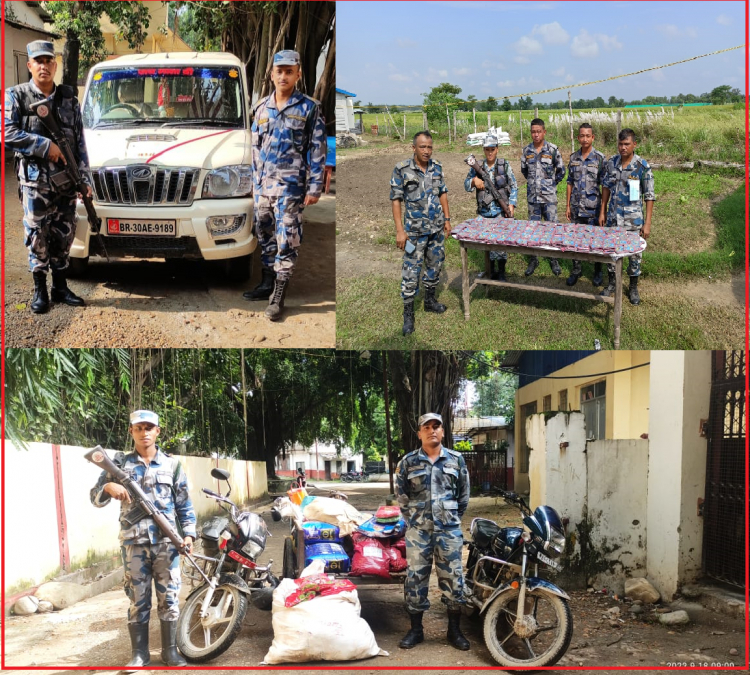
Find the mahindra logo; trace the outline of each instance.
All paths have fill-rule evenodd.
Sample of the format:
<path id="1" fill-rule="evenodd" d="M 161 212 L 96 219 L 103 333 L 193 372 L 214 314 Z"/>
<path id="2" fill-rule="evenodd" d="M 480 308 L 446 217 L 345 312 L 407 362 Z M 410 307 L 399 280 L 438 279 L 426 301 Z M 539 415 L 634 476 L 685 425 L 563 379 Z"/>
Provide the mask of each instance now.
<path id="1" fill-rule="evenodd" d="M 147 167 L 140 167 L 142 168 L 137 168 L 132 171 L 133 177 L 138 178 L 149 178 L 151 175 L 151 169 Z"/>

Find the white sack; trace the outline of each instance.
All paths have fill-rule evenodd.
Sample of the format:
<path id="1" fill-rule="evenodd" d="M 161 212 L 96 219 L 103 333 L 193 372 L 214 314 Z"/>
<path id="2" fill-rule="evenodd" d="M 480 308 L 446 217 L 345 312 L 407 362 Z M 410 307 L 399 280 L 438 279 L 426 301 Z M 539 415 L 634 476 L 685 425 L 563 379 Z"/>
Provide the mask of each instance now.
<path id="1" fill-rule="evenodd" d="M 306 521 L 319 521 L 339 527 L 341 537 L 351 535 L 360 525 L 368 520 L 370 516 L 361 513 L 346 501 L 325 497 L 316 497 L 303 508 L 303 516 Z"/>

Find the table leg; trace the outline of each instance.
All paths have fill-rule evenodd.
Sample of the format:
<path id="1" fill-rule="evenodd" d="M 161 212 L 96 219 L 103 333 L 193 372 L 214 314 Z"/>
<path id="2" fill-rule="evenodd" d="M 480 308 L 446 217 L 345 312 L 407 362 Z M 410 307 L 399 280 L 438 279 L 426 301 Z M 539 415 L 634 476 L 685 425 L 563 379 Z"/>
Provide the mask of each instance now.
<path id="1" fill-rule="evenodd" d="M 467 250 L 461 243 L 460 247 L 462 270 L 462 291 L 465 321 L 469 321 L 469 301 L 470 297 L 469 286 L 468 257 Z"/>
<path id="2" fill-rule="evenodd" d="M 619 350 L 620 342 L 620 326 L 622 310 L 622 269 L 623 259 L 619 258 L 615 264 L 615 286 L 614 309 L 614 348 Z"/>
<path id="3" fill-rule="evenodd" d="M 490 250 L 484 250 L 485 266 L 485 278 L 489 279 L 491 275 Z"/>

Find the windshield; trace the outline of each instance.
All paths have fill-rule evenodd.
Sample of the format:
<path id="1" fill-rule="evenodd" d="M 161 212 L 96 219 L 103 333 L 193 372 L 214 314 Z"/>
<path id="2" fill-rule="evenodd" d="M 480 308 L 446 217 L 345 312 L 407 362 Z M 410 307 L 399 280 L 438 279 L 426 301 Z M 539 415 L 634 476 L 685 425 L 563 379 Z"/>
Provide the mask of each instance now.
<path id="1" fill-rule="evenodd" d="M 243 126 L 244 118 L 243 94 L 239 69 L 234 67 L 210 67 L 202 68 L 181 66 L 166 68 L 141 68 L 135 67 L 104 69 L 96 71 L 86 94 L 82 113 L 84 128 L 90 129 L 96 127 L 161 123 L 176 126 L 186 120 L 192 126 L 203 123 L 207 126 Z"/>

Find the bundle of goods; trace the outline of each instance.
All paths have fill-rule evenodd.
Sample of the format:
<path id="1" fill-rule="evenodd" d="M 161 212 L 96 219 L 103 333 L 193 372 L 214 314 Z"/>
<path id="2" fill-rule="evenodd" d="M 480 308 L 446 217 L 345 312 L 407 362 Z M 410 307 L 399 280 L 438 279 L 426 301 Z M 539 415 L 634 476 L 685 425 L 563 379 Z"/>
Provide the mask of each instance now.
<path id="1" fill-rule="evenodd" d="M 406 524 L 401 514 L 398 506 L 383 506 L 378 509 L 375 516 L 359 527 L 357 532 L 352 536 L 354 544 L 351 572 L 351 576 L 372 575 L 390 579 L 391 572 L 400 572 L 406 569 L 404 533 L 406 529 Z"/>
<path id="2" fill-rule="evenodd" d="M 399 506 L 381 506 L 373 517 L 361 524 L 356 531 L 370 537 L 383 538 L 396 538 L 404 535 L 406 528 L 406 522 L 401 514 Z"/>
<path id="3" fill-rule="evenodd" d="M 456 240 L 483 244 L 520 246 L 609 255 L 614 258 L 631 255 L 644 250 L 647 242 L 636 232 L 627 231 L 623 228 L 612 228 L 568 223 L 564 224 L 555 224 L 509 219 L 500 217 L 487 218 L 479 216 L 458 224 L 452 231 L 452 235 Z"/>
<path id="4" fill-rule="evenodd" d="M 511 145 L 511 140 L 508 132 L 503 132 L 501 127 L 490 127 L 488 131 L 468 134 L 466 144 L 470 146 L 483 146 L 486 135 L 492 135 L 497 139 L 498 145 Z"/>
<path id="5" fill-rule="evenodd" d="M 310 600 L 317 596 L 328 596 L 343 592 L 356 590 L 356 586 L 351 581 L 345 580 L 338 580 L 333 577 L 326 574 L 317 574 L 293 580 L 298 589 L 285 598 L 285 607 L 292 607 L 302 602 Z"/>
<path id="6" fill-rule="evenodd" d="M 354 507 L 345 501 L 328 497 L 307 496 L 301 504 L 302 514 L 305 521 L 318 521 L 337 526 L 341 537 L 349 535 L 356 530 L 358 526 L 368 520 L 368 516 L 362 514 Z"/>
<path id="7" fill-rule="evenodd" d="M 305 544 L 305 564 L 309 565 L 316 560 L 322 560 L 325 565 L 325 573 L 344 573 L 349 572 L 351 565 L 351 560 L 340 543 L 319 542 L 319 543 Z"/>
<path id="8" fill-rule="evenodd" d="M 318 521 L 307 521 L 302 524 L 303 535 L 305 543 L 332 542 L 340 543 L 340 531 L 337 526 Z"/>

